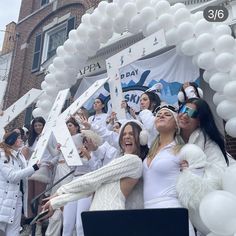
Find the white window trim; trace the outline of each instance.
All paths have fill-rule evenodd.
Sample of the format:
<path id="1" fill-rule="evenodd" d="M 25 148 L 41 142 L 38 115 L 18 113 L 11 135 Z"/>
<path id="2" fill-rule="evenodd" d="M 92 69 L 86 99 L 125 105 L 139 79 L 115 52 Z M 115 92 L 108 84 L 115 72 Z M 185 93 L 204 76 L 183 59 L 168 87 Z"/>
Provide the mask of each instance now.
<path id="1" fill-rule="evenodd" d="M 47 56 L 49 44 L 49 39 L 52 34 L 57 31 L 60 30 L 60 29 L 65 27 L 66 29 L 67 23 L 68 22 L 65 22 L 61 24 L 56 27 L 55 27 L 50 30 L 49 30 L 46 32 L 45 33 L 43 41 L 43 48 L 41 60 L 41 64 L 45 62 L 47 60 Z"/>

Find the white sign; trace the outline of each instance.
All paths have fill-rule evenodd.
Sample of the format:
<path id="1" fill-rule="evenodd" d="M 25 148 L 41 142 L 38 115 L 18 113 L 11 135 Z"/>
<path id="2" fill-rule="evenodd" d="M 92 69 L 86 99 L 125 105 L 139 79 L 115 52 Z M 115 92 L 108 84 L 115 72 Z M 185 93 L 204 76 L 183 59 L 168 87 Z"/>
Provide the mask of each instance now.
<path id="1" fill-rule="evenodd" d="M 66 90 L 61 90 L 58 94 L 56 98 L 52 108 L 50 112 L 45 125 L 43 129 L 39 139 L 37 143 L 34 151 L 30 158 L 29 163 L 31 165 L 35 164 L 38 160 L 40 160 L 44 153 L 47 147 L 48 143 L 48 142 L 53 131 L 53 129 L 56 125 L 56 121 L 61 112 L 69 92 L 69 89 L 64 89 Z M 56 127 L 61 131 L 63 130 L 59 127 Z"/>
<path id="2" fill-rule="evenodd" d="M 5 93 L 7 85 L 7 82 L 5 81 L 0 81 L 0 106 L 3 104 L 3 100 Z"/>
<path id="3" fill-rule="evenodd" d="M 5 110 L 3 116 L 0 116 L 0 130 L 1 130 L 5 127 L 14 119 L 23 111 L 40 96 L 43 92 L 42 90 L 36 89 L 35 90 L 34 88 L 29 91 L 23 96 L 14 103 L 8 108 Z M 1 136 L 0 139 L 2 138 Z"/>
<path id="4" fill-rule="evenodd" d="M 57 120 L 56 126 L 53 131 L 56 139 L 62 146 L 61 149 L 63 155 L 68 165 L 71 166 L 81 165 L 80 157 L 78 153 L 77 149 L 71 136 L 66 125 L 66 121 L 80 109 L 93 95 L 100 88 L 108 81 L 108 77 L 104 79 L 98 80 L 90 86 L 88 90 L 87 90 L 78 98 L 60 115 Z"/>
<path id="5" fill-rule="evenodd" d="M 165 31 L 161 30 L 157 32 L 146 38 L 127 48 L 123 50 L 117 54 L 111 57 L 106 60 L 107 74 L 110 79 L 109 83 L 111 99 L 113 110 L 115 109 L 118 119 L 125 119 L 125 113 L 124 109 L 121 109 L 121 101 L 124 100 L 122 92 L 119 69 L 152 53 L 167 47 L 165 39 L 164 32 Z"/>
<path id="6" fill-rule="evenodd" d="M 57 128 L 54 129 L 53 132 L 56 138 L 57 142 L 61 144 L 61 145 L 60 149 L 66 161 L 68 166 L 75 166 L 82 165 L 81 159 L 78 153 L 77 149 L 69 131 L 65 122 L 63 121 L 65 120 L 60 119 L 57 123 Z"/>

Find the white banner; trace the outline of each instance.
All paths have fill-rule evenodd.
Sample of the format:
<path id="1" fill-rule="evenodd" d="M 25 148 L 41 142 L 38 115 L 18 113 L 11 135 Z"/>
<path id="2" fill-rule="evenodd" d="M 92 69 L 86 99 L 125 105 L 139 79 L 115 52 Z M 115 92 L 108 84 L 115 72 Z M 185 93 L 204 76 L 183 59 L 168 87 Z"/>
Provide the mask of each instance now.
<path id="1" fill-rule="evenodd" d="M 166 102 L 172 104 L 177 104 L 177 94 L 179 90 L 183 83 L 188 81 L 191 82 L 196 81 L 197 83 L 200 76 L 199 72 L 199 68 L 193 65 L 191 57 L 177 55 L 175 49 L 173 49 L 164 53 L 149 59 L 141 60 L 137 61 L 126 66 L 120 69 L 120 74 L 122 86 L 124 94 L 124 98 L 128 101 L 129 105 L 139 112 L 139 101 L 141 93 L 147 89 L 151 87 L 156 83 L 161 83 L 163 88 L 160 93 L 161 99 Z M 85 90 L 89 88 L 94 81 L 105 77 L 108 75 L 105 74 L 97 76 L 84 78 L 81 83 L 75 95 L 75 99 Z M 109 88 L 108 84 L 104 84 L 106 85 L 96 93 L 93 98 L 100 96 L 107 104 L 108 111 L 110 110 L 110 106 L 109 102 L 110 98 L 109 93 Z M 91 109 L 94 100 L 89 100 L 85 105 L 86 109 Z"/>

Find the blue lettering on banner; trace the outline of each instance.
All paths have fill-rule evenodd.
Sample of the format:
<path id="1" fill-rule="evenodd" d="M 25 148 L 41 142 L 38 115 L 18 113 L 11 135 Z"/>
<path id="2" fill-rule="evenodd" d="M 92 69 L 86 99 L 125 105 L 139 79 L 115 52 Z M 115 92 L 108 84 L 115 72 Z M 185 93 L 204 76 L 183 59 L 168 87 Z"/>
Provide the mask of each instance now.
<path id="1" fill-rule="evenodd" d="M 136 76 L 138 73 L 138 69 L 135 69 L 135 70 L 124 73 L 120 75 L 121 80 L 122 79 L 127 78 L 132 76 Z"/>

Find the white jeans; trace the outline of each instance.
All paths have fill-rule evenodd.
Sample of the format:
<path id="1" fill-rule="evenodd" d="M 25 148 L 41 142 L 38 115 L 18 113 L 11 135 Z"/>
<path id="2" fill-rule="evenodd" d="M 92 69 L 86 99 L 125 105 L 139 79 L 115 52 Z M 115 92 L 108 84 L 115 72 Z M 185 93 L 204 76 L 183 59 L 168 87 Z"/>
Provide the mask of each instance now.
<path id="1" fill-rule="evenodd" d="M 77 236 L 83 236 L 84 234 L 82 225 L 81 214 L 84 211 L 88 211 L 90 207 L 91 203 L 91 198 L 93 197 L 87 197 L 89 198 L 84 198 L 77 201 L 71 202 L 65 205 L 63 213 L 63 232 L 62 236 L 71 236 L 73 233 L 73 231 L 76 224 L 76 228 Z"/>

